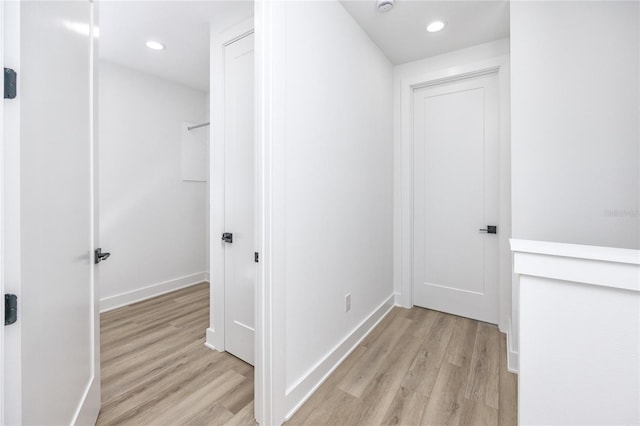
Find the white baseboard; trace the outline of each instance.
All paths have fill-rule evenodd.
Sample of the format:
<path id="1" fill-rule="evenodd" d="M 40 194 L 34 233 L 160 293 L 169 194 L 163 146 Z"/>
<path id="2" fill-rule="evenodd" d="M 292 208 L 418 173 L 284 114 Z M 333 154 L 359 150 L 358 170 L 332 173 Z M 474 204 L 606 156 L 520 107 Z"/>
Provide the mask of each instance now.
<path id="1" fill-rule="evenodd" d="M 223 352 L 225 350 L 224 346 L 220 340 L 222 339 L 218 336 L 213 328 L 209 327 L 206 331 L 206 337 L 204 345 L 208 348 L 212 350 Z"/>
<path id="2" fill-rule="evenodd" d="M 176 290 L 204 282 L 209 280 L 209 272 L 201 272 L 189 275 L 166 281 L 124 293 L 100 299 L 100 312 L 106 312 L 124 306 L 161 295 Z"/>
<path id="3" fill-rule="evenodd" d="M 342 362 L 391 310 L 395 304 L 395 295 L 392 294 L 364 320 L 345 338 L 306 374 L 294 384 L 287 389 L 285 398 L 287 415 L 286 420 L 290 418 L 307 400 L 328 377 Z"/>
<path id="4" fill-rule="evenodd" d="M 519 352 L 513 349 L 511 340 L 512 332 L 512 326 L 510 321 L 508 325 L 506 348 L 507 350 L 507 367 L 508 371 L 517 374 L 519 373 Z"/>

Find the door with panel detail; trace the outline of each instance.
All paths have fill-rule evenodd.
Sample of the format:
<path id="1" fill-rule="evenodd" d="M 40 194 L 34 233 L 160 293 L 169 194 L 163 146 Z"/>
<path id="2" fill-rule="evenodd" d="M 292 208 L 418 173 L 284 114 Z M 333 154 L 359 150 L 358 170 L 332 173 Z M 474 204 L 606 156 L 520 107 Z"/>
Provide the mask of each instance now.
<path id="1" fill-rule="evenodd" d="M 497 324 L 498 312 L 498 279 L 497 269 L 498 238 L 492 231 L 500 232 L 498 221 L 499 160 L 499 106 L 497 73 L 417 89 L 414 94 L 414 304 L 420 306 Z"/>
<path id="2" fill-rule="evenodd" d="M 226 46 L 224 51 L 225 75 L 225 229 L 230 233 L 225 244 L 225 350 L 253 365 L 254 361 L 254 341 L 255 329 L 254 318 L 256 270 L 254 261 L 255 243 L 255 179 L 254 132 L 254 35 L 250 34 Z"/>

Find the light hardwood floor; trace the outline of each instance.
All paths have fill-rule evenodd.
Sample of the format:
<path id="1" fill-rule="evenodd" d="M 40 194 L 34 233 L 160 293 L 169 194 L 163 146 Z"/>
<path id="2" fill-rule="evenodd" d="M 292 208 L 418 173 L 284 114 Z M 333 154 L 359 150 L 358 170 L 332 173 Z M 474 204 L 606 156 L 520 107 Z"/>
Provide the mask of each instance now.
<path id="1" fill-rule="evenodd" d="M 506 369 L 505 339 L 496 326 L 435 311 L 415 307 L 409 310 L 394 308 L 364 340 L 290 420 L 287 425 L 452 425 L 517 425 L 517 377 Z"/>
<path id="2" fill-rule="evenodd" d="M 204 346 L 205 331 L 209 324 L 209 285 L 204 283 L 102 314 L 101 320 L 102 405 L 97 425 L 238 425 L 253 424 L 253 367 L 228 354 L 210 350 Z"/>
<path id="3" fill-rule="evenodd" d="M 516 376 L 506 371 L 505 339 L 495 326 L 422 308 L 404 309 L 394 308 L 289 421 L 287 425 L 368 425 L 391 424 L 414 425 L 516 425 Z M 228 354 L 212 351 L 204 347 L 204 330 L 208 327 L 209 289 L 206 283 L 101 314 L 102 395 L 103 403 L 97 425 L 253 425 L 253 367 Z"/>

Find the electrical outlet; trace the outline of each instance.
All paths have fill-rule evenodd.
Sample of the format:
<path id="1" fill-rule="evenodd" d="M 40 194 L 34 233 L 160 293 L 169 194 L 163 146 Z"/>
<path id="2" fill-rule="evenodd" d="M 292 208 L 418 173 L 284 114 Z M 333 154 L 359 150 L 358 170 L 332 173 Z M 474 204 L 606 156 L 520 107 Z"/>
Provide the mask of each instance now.
<path id="1" fill-rule="evenodd" d="M 350 293 L 345 295 L 345 312 L 346 312 L 350 311 L 351 307 L 351 295 Z"/>

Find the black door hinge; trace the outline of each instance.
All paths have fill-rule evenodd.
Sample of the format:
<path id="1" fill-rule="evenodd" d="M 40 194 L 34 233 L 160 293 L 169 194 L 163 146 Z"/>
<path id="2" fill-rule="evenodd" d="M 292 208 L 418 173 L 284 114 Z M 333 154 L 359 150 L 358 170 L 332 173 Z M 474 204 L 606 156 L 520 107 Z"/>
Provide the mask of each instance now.
<path id="1" fill-rule="evenodd" d="M 102 261 L 106 260 L 110 257 L 111 253 L 107 252 L 103 253 L 101 248 L 97 248 L 94 252 L 94 263 L 97 264 L 101 262 Z"/>
<path id="2" fill-rule="evenodd" d="M 5 302 L 5 311 L 4 326 L 14 324 L 17 320 L 17 308 L 18 310 L 17 301 L 17 296 L 13 294 L 4 294 Z"/>
<path id="3" fill-rule="evenodd" d="M 17 73 L 12 69 L 8 68 L 4 68 L 4 99 L 15 99 L 17 92 Z"/>
<path id="4" fill-rule="evenodd" d="M 254 262 L 257 263 L 259 262 L 259 254 L 260 253 L 256 252 L 254 254 Z"/>

